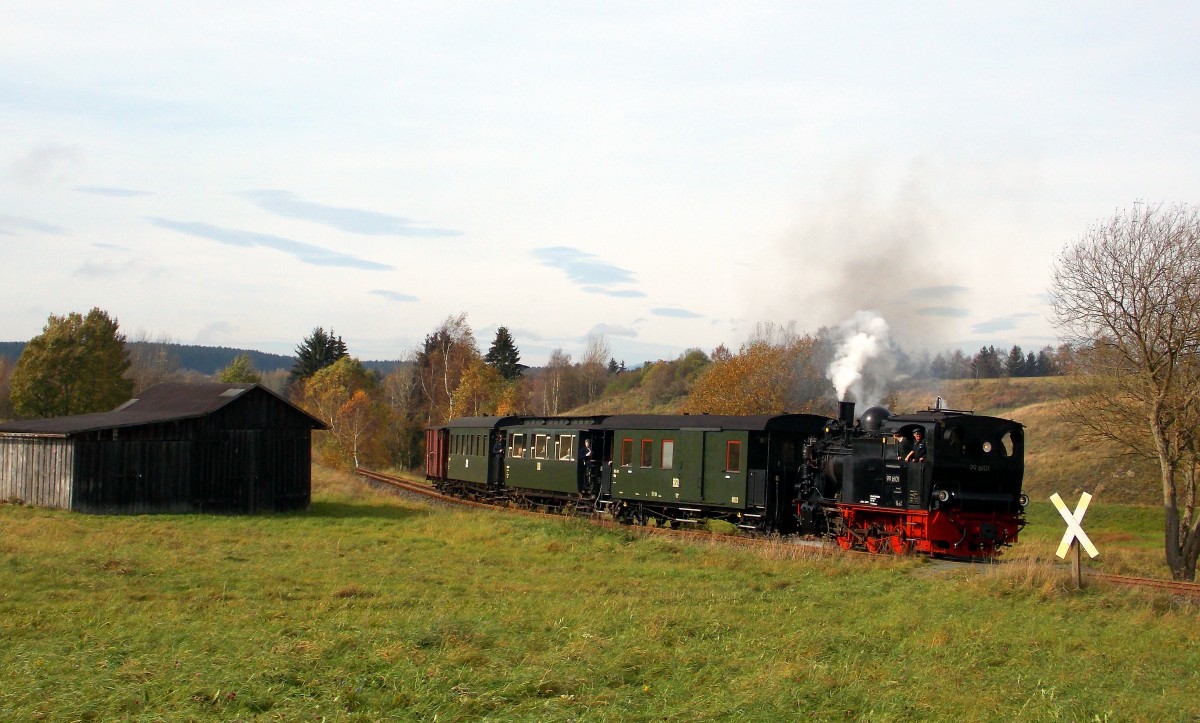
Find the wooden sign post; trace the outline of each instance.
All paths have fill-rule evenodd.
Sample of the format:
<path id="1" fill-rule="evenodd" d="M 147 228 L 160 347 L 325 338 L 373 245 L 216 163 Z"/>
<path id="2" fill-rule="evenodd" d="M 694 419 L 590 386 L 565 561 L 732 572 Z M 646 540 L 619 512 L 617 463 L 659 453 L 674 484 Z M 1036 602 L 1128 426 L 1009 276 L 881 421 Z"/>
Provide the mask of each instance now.
<path id="1" fill-rule="evenodd" d="M 1081 546 L 1086 550 L 1091 558 L 1096 558 L 1099 553 L 1082 528 L 1081 523 L 1084 515 L 1092 499 L 1092 495 L 1084 492 L 1074 513 L 1071 512 L 1058 494 L 1053 494 L 1050 499 L 1066 522 L 1068 527 L 1056 552 L 1057 557 L 1064 560 L 1069 549 L 1072 553 L 1072 570 L 1074 583 L 1077 589 L 1082 588 L 1082 574 L 1080 550 Z"/>

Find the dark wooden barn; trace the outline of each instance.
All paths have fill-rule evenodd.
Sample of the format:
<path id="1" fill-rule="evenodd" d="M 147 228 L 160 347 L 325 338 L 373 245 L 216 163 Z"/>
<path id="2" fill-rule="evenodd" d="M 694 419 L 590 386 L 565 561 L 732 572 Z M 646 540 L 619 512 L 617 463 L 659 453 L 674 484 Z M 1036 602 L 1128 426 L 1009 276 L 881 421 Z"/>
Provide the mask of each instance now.
<path id="1" fill-rule="evenodd" d="M 0 425 L 0 500 L 19 500 L 27 504 L 91 512 L 120 513 L 210 511 L 247 513 L 305 509 L 311 498 L 311 437 L 313 429 L 327 429 L 325 424 L 258 384 L 175 384 L 156 385 L 111 412 L 4 423 Z"/>

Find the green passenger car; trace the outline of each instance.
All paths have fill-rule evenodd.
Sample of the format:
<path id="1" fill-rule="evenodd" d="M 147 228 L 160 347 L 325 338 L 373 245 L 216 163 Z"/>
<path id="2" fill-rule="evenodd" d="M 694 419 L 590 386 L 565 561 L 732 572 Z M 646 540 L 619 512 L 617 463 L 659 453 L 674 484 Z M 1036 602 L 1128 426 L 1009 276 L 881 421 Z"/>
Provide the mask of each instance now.
<path id="1" fill-rule="evenodd" d="M 670 525 L 714 517 L 723 518 L 745 528 L 785 531 L 792 525 L 796 483 L 799 479 L 804 439 L 822 432 L 827 420 L 823 416 L 793 414 L 741 417 L 713 415 L 626 415 L 610 417 L 603 423 L 611 450 L 611 468 L 607 479 L 617 517 L 644 522 L 651 518 Z"/>
<path id="2" fill-rule="evenodd" d="M 453 487 L 457 491 L 483 496 L 498 494 L 503 487 L 503 455 L 496 452 L 496 443 L 504 439 L 503 427 L 518 421 L 517 417 L 465 417 L 451 420 L 444 425 L 448 434 L 447 445 L 446 478 L 441 486 Z"/>
<path id="3" fill-rule="evenodd" d="M 525 418 L 505 429 L 507 435 L 504 467 L 507 487 L 515 500 L 529 504 L 557 506 L 568 500 L 572 503 L 593 501 L 598 491 L 601 435 L 595 429 L 604 417 L 574 417 L 570 418 Z M 589 466 L 584 453 L 585 442 L 594 446 L 594 465 Z"/>

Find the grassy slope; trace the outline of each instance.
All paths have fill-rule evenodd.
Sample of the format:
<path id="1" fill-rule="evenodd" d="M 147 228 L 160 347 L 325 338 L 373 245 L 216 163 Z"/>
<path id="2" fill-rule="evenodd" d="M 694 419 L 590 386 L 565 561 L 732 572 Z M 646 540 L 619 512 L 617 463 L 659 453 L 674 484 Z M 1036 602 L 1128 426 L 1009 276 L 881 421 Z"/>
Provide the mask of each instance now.
<path id="1" fill-rule="evenodd" d="M 972 410 L 978 413 L 1014 419 L 1026 426 L 1026 466 L 1025 489 L 1034 499 L 1047 499 L 1052 492 L 1059 492 L 1064 498 L 1077 499 L 1081 490 L 1090 492 L 1101 502 L 1160 505 L 1157 466 L 1143 460 L 1118 459 L 1109 454 L 1109 446 L 1083 440 L 1069 421 L 1070 410 L 1062 399 L 1067 380 L 1063 378 L 1039 378 L 935 381 L 912 382 L 901 392 L 895 411 L 913 411 L 930 406 L 939 394 L 951 408 Z"/>
<path id="2" fill-rule="evenodd" d="M 487 512 L 432 509 L 366 490 L 350 479 L 324 472 L 310 513 L 261 517 L 174 516 L 100 517 L 0 505 L 0 719 L 132 719 L 559 720 L 992 719 L 1186 719 L 1200 714 L 1200 636 L 1195 606 L 1141 593 L 1096 589 L 1067 594 L 1062 572 L 1031 563 L 939 571 L 923 561 L 824 556 L 782 545 L 767 554 L 643 539 L 629 532 L 603 532 L 571 520 L 547 521 Z"/>

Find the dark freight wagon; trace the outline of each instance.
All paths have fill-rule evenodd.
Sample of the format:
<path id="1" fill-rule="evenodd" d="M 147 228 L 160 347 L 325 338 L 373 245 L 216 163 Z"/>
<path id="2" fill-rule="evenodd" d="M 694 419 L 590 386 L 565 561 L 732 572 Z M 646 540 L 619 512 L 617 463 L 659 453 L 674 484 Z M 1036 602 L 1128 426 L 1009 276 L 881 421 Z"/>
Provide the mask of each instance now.
<path id="1" fill-rule="evenodd" d="M 0 425 L 0 499 L 18 499 L 28 504 L 93 512 L 275 511 L 307 508 L 311 495 L 311 432 L 326 425 L 258 384 L 162 384 L 151 387 L 112 412 L 13 422 Z"/>

